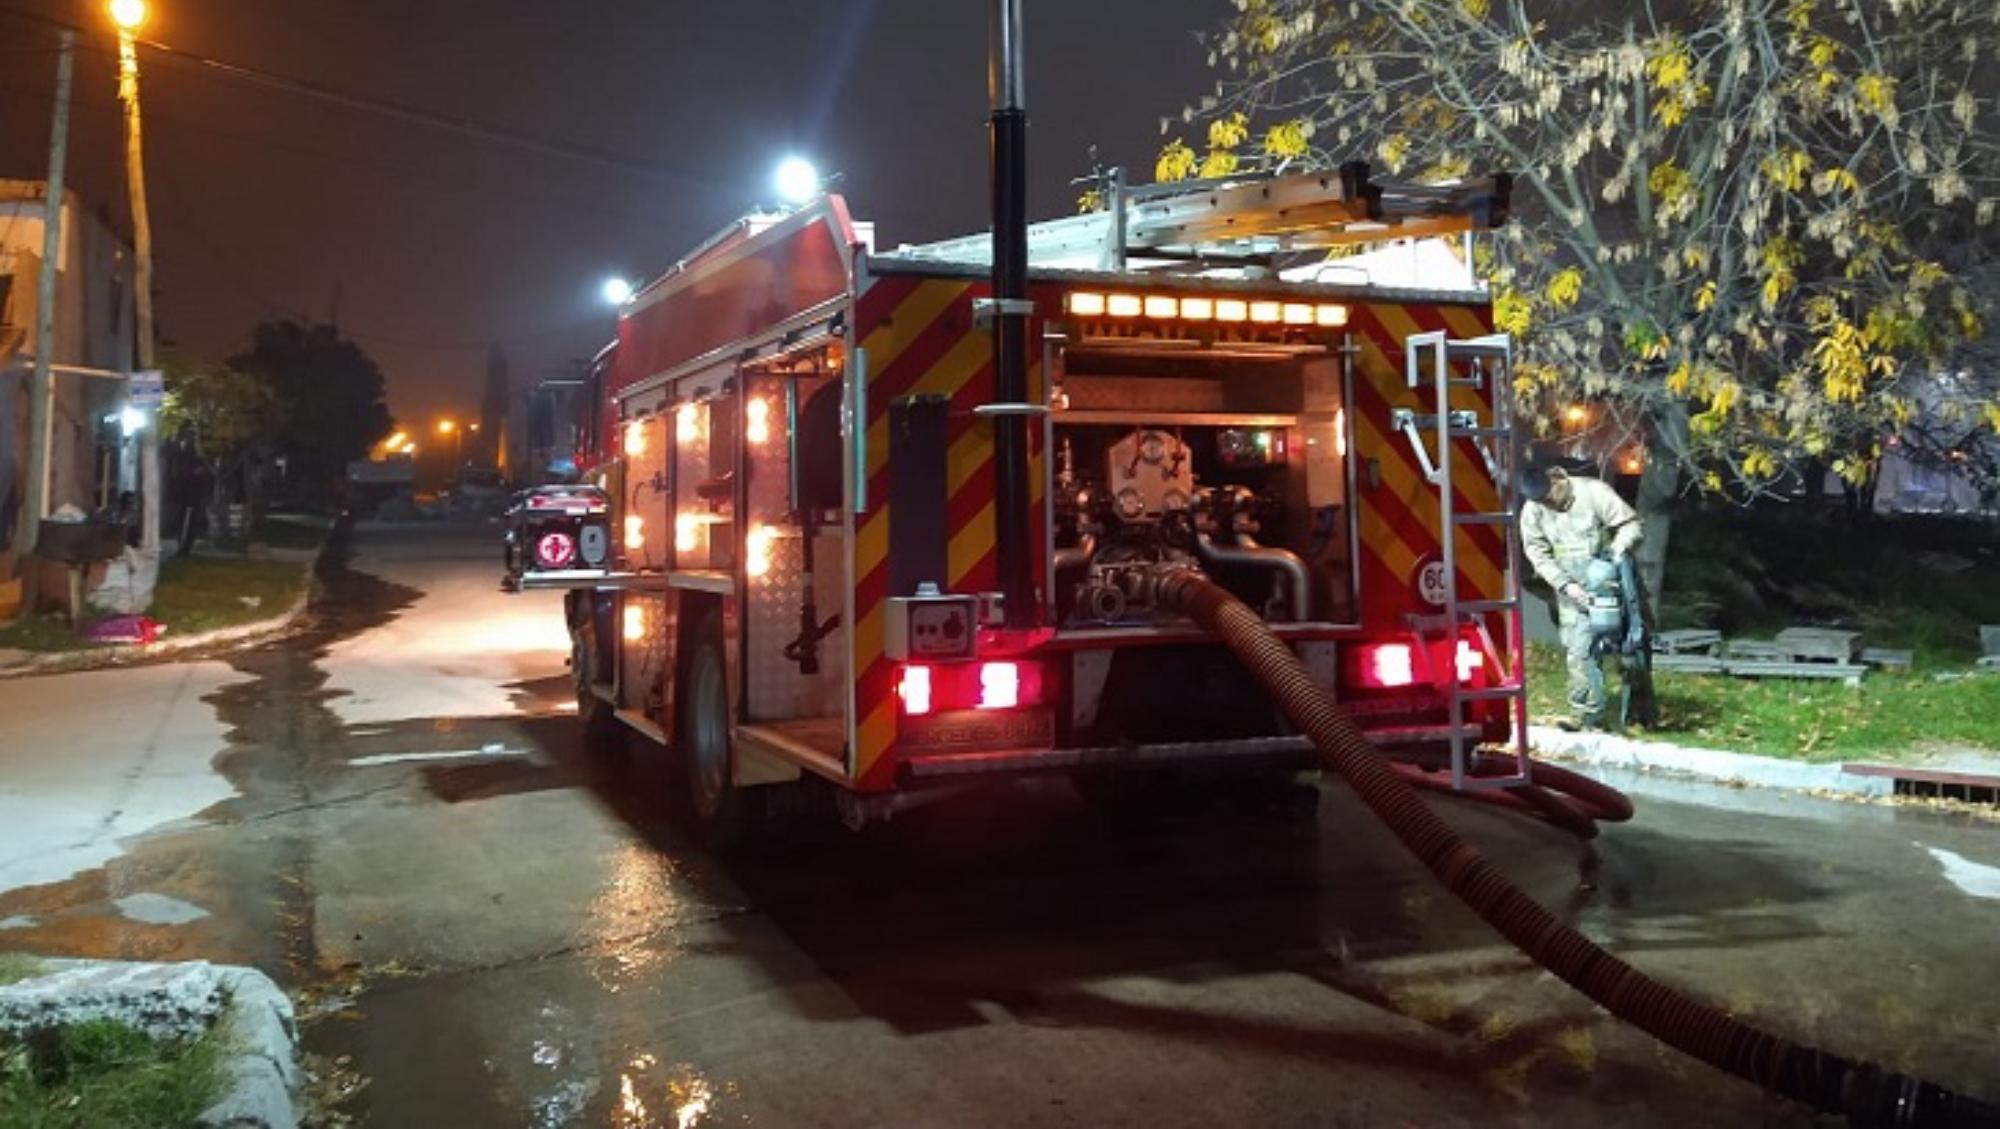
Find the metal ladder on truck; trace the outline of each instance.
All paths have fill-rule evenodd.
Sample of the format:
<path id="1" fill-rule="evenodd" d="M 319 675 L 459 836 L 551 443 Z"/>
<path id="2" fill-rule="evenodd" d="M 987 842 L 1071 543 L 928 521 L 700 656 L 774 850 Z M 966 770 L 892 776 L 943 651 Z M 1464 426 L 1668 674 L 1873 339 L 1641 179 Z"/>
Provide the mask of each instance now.
<path id="1" fill-rule="evenodd" d="M 1458 340 L 1438 331 L 1410 335 L 1406 340 L 1406 376 L 1411 389 L 1428 388 L 1429 413 L 1397 408 L 1390 422 L 1408 438 L 1428 482 L 1438 489 L 1442 582 L 1439 614 L 1407 616 L 1421 664 L 1432 666 L 1431 642 L 1446 639 L 1453 669 L 1431 682 L 1442 686 L 1447 700 L 1453 788 L 1460 791 L 1509 787 L 1530 782 L 1525 642 L 1521 615 L 1522 589 L 1517 567 L 1519 547 L 1517 477 L 1522 457 L 1512 409 L 1511 340 L 1505 333 Z M 1457 534 L 1465 527 L 1483 525 L 1498 531 L 1503 543 L 1502 586 L 1498 599 L 1462 599 L 1457 582 Z M 1484 776 L 1473 772 L 1479 738 L 1467 732 L 1466 706 L 1483 700 L 1509 703 L 1513 765 L 1511 772 Z M 1459 511 L 1453 490 L 1457 440 L 1471 440 L 1493 482 L 1501 508 L 1493 511 Z M 1456 643 L 1468 626 L 1477 634 L 1484 662 L 1501 673 L 1494 686 L 1465 687 L 1457 676 Z M 1456 386 L 1490 393 L 1490 418 L 1482 419 L 1480 410 L 1453 409 L 1450 395 Z M 1506 622 L 1504 662 L 1490 630 L 1489 616 L 1499 613 Z"/>

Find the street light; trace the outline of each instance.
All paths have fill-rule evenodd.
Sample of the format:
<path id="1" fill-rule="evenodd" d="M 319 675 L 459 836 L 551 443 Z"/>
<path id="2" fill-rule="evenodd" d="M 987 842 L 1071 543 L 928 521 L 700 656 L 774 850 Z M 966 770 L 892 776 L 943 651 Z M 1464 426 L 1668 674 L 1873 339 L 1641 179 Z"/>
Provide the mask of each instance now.
<path id="1" fill-rule="evenodd" d="M 819 173 L 811 162 L 800 156 L 792 156 L 784 159 L 777 167 L 774 178 L 775 186 L 781 200 L 794 206 L 800 206 L 810 201 L 820 193 L 821 185 Z"/>
<path id="2" fill-rule="evenodd" d="M 143 142 L 136 33 L 149 16 L 147 0 L 109 0 L 107 11 L 119 34 L 119 97 L 124 113 L 127 175 L 134 239 L 135 370 L 155 370 L 152 239 L 144 176 Z M 160 517 L 163 480 L 160 471 L 158 428 L 146 428 L 141 435 L 141 548 L 156 554 L 160 544 Z"/>
<path id="3" fill-rule="evenodd" d="M 115 25 L 124 33 L 134 33 L 145 23 L 148 13 L 148 6 L 145 0 L 109 0 L 109 13 Z"/>
<path id="4" fill-rule="evenodd" d="M 614 276 L 606 279 L 602 284 L 601 293 L 605 302 L 613 306 L 622 306 L 630 300 L 634 293 L 633 285 L 621 277 Z"/>

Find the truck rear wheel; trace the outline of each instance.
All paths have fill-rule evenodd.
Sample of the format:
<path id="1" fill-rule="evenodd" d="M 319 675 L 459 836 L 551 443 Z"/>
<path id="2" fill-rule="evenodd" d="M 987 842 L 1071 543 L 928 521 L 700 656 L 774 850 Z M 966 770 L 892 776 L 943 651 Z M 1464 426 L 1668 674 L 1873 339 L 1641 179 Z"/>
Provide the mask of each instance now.
<path id="1" fill-rule="evenodd" d="M 680 696 L 679 753 L 685 771 L 690 830 L 706 848 L 724 854 L 743 845 L 754 817 L 754 795 L 734 785 L 731 729 L 720 615 L 711 611 L 697 624 L 696 644 L 684 667 Z"/>

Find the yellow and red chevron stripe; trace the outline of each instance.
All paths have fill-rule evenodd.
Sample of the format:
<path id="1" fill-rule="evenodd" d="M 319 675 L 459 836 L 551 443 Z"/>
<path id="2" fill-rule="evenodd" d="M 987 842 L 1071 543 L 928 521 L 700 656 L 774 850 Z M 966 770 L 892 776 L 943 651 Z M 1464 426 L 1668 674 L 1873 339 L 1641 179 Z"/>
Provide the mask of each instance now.
<path id="1" fill-rule="evenodd" d="M 875 279 L 858 300 L 856 322 L 869 365 L 866 411 L 868 510 L 855 516 L 855 625 L 852 634 L 856 724 L 853 773 L 863 789 L 887 788 L 893 781 L 892 749 L 898 729 L 894 663 L 883 654 L 883 619 L 889 591 L 887 557 L 891 524 L 888 408 L 898 398 L 919 393 L 950 398 L 947 463 L 947 576 L 942 579 L 947 591 L 980 592 L 995 589 L 995 500 L 992 423 L 974 416 L 973 407 L 993 400 L 992 337 L 972 324 L 972 301 L 987 289 L 967 280 L 893 275 Z M 1041 507 L 1043 474 L 1040 435 L 1031 427 L 1030 460 L 1031 505 Z M 1040 400 L 1042 374 L 1038 363 L 1029 371 L 1030 400 Z"/>
<path id="2" fill-rule="evenodd" d="M 1378 303 L 1355 307 L 1349 321 L 1358 350 L 1352 414 L 1356 455 L 1380 482 L 1372 488 L 1364 474 L 1358 500 L 1362 618 L 1370 632 L 1402 631 L 1405 613 L 1430 611 L 1416 593 L 1420 565 L 1441 553 L 1438 489 L 1427 481 L 1406 436 L 1390 427 L 1391 412 L 1402 407 L 1424 414 L 1436 410 L 1429 385 L 1412 390 L 1406 380 L 1404 341 L 1412 334 L 1442 329 L 1459 339 L 1491 332 L 1483 309 L 1464 306 Z M 1493 599 L 1503 595 L 1505 539 L 1493 526 L 1473 525 L 1458 529 L 1455 542 L 1458 590 L 1462 599 Z M 1460 512 L 1495 510 L 1501 496 L 1473 442 L 1463 439 L 1454 445 L 1453 507 Z M 1478 410 L 1482 418 L 1490 418 L 1492 388 L 1453 387 L 1451 395 L 1453 410 Z"/>

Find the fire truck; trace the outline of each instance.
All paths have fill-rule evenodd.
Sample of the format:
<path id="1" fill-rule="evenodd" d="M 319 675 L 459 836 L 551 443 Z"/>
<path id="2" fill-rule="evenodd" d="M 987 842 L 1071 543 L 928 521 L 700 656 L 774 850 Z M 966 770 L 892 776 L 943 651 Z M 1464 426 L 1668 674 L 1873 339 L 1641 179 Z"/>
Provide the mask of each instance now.
<path id="1" fill-rule="evenodd" d="M 1510 341 L 1493 331 L 1487 294 L 1469 281 L 1424 290 L 1372 284 L 1338 250 L 1390 240 L 1466 239 L 1506 221 L 1510 184 L 1505 176 L 1440 186 L 1384 183 L 1359 163 L 1333 171 L 1127 187 L 1112 178 L 1102 210 L 1027 226 L 1026 298 L 994 298 L 989 235 L 880 250 L 838 194 L 731 224 L 632 297 L 588 375 L 580 467 L 609 505 L 545 508 L 564 523 L 521 533 L 519 588 L 564 588 L 579 715 L 591 735 L 636 735 L 674 762 L 697 831 L 728 842 L 781 790 L 823 781 L 852 825 L 966 784 L 1054 772 L 1112 791 L 1131 774 L 1194 766 L 1221 772 L 1309 765 L 1311 748 L 1222 647 L 1148 600 L 1143 574 L 1165 566 L 1200 570 L 1261 612 L 1377 745 L 1460 791 L 1498 790 L 1527 781 L 1526 710 L 1512 487 L 1520 451 L 1510 411 Z M 1002 395 L 995 378 L 994 323 L 1011 313 L 1028 323 L 1026 395 Z M 999 438 L 1008 426 L 1026 434 L 1020 459 Z"/>

